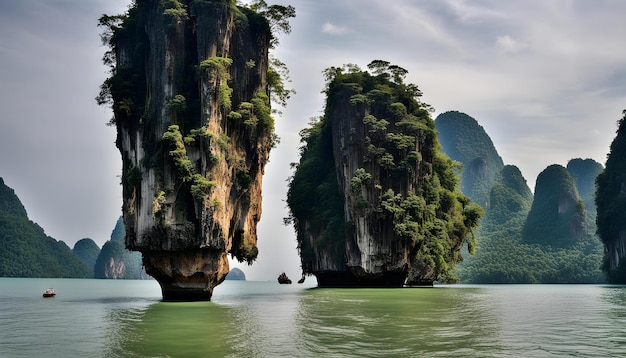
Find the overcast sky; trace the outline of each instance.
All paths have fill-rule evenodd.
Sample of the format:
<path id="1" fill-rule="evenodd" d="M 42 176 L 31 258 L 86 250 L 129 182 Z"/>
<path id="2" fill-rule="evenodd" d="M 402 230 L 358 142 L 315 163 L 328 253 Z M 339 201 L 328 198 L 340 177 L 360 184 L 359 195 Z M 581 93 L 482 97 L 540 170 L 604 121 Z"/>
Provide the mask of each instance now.
<path id="1" fill-rule="evenodd" d="M 339 1 L 283 0 L 278 3 L 294 5 L 297 13 L 290 36 L 283 36 L 275 53 L 291 70 L 292 87 L 297 91 L 275 123 L 281 143 L 272 153 L 264 176 L 263 215 L 259 227 L 259 256 L 255 265 L 237 264 L 251 280 L 274 280 L 283 270 L 294 280 L 300 273 L 293 228 L 283 226 L 289 163 L 298 161 L 299 131 L 306 126 L 310 118 L 323 113 L 323 69 L 352 62 L 364 68 L 373 59 L 385 60 L 409 70 L 406 82 L 417 84 L 424 93 L 422 100 L 436 108 L 432 116 L 454 109 L 476 118 L 490 136 L 505 163 L 518 166 L 532 189 L 538 174 L 550 164 L 566 165 L 570 158 L 591 158 L 604 164 L 622 109 L 626 108 L 626 20 L 626 2 L 621 0 L 487 1 L 439 0 L 343 0 Z M 127 8 L 129 0 L 0 0 L 0 175 L 22 200 L 31 220 L 39 224 L 49 236 L 73 246 L 81 238 L 90 237 L 101 247 L 108 238 L 121 212 L 120 155 L 114 143 L 116 130 L 105 125 L 112 115 L 107 108 L 97 106 L 94 98 L 107 74 L 100 60 L 105 50 L 100 43 L 97 22 L 101 13 L 118 14 Z"/>

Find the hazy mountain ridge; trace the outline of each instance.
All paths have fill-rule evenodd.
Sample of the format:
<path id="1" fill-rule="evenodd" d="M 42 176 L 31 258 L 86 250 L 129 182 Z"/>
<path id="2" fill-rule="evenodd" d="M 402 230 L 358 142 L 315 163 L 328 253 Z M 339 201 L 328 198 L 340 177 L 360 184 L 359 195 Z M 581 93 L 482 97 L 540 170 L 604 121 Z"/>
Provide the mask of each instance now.
<path id="1" fill-rule="evenodd" d="M 28 219 L 26 210 L 17 196 L 12 189 L 5 185 L 4 181 L 0 177 L 0 277 L 100 278 L 105 279 L 151 279 L 143 269 L 141 253 L 127 250 L 124 246 L 125 229 L 121 216 L 117 221 L 110 238 L 101 249 L 91 238 L 84 238 L 76 242 L 71 250 L 63 241 L 58 241 L 46 235 L 43 229 L 37 224 Z M 232 275 L 228 279 L 245 280 L 245 274 L 240 270 L 234 267 Z"/>
<path id="2" fill-rule="evenodd" d="M 566 283 L 603 282 L 604 278 L 600 269 L 603 247 L 595 234 L 596 228 L 592 218 L 596 209 L 586 210 L 584 206 L 589 205 L 589 188 L 594 186 L 594 181 L 602 165 L 592 160 L 575 158 L 568 163 L 567 169 L 560 165 L 551 165 L 538 176 L 534 196 L 517 166 L 505 165 L 494 177 L 493 184 L 485 187 L 489 193 L 485 215 L 477 232 L 477 248 L 475 256 L 465 255 L 465 261 L 457 271 L 462 282 L 487 283 Z M 457 112 L 447 112 L 436 118 L 435 122 L 444 151 L 467 168 L 476 157 L 474 153 L 491 153 L 492 157 L 499 158 L 487 134 L 477 121 L 465 114 Z M 482 179 L 463 169 L 464 182 L 478 182 Z M 466 192 L 466 185 L 463 192 L 470 197 L 483 193 Z M 585 200 L 578 192 L 584 192 Z M 493 165 L 489 174 L 493 175 Z M 479 138 L 475 143 L 472 138 Z"/>
<path id="3" fill-rule="evenodd" d="M 461 190 L 474 201 L 485 208 L 490 207 L 490 191 L 504 164 L 491 139 L 475 119 L 464 113 L 456 111 L 450 111 L 440 114 L 436 119 L 436 125 L 439 141 L 442 146 L 442 151 L 458 162 L 463 163 L 464 169 L 461 175 Z"/>
<path id="4" fill-rule="evenodd" d="M 64 242 L 56 240 L 46 235 L 43 229 L 35 223 L 29 220 L 27 213 L 19 198 L 15 195 L 14 190 L 5 185 L 4 180 L 0 177 L 0 277 L 50 277 L 73 278 L 91 278 L 92 270 L 76 256 Z"/>

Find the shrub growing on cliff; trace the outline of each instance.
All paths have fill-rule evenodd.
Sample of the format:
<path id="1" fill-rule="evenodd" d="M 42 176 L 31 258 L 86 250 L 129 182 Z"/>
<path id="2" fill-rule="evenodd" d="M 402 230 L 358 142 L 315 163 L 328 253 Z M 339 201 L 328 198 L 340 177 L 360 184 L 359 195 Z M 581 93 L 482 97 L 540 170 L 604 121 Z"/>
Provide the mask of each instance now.
<path id="1" fill-rule="evenodd" d="M 218 78 L 224 80 L 230 79 L 230 77 L 227 70 L 230 65 L 232 65 L 232 59 L 225 57 L 214 56 L 205 60 L 200 63 L 200 69 L 208 71 L 211 77 Z"/>
<path id="2" fill-rule="evenodd" d="M 411 269 L 409 281 L 424 282 L 438 280 L 452 280 L 451 271 L 455 264 L 461 261 L 459 250 L 466 242 L 473 252 L 474 242 L 473 231 L 483 213 L 482 209 L 458 191 L 457 164 L 440 153 L 434 123 L 429 114 L 430 106 L 419 101 L 420 92 L 415 85 L 403 83 L 408 71 L 384 61 L 373 61 L 369 66 L 373 74 L 352 65 L 327 69 L 324 74 L 328 82 L 325 91 L 327 98 L 325 114 L 320 121 L 301 131 L 302 142 L 300 162 L 293 165 L 296 170 L 290 182 L 287 201 L 292 214 L 285 221 L 295 225 L 304 272 L 313 273 L 316 262 L 330 256 L 334 259 L 334 268 L 341 268 L 348 259 L 344 256 L 350 245 L 345 241 L 358 242 L 357 231 L 369 230 L 368 234 L 382 242 L 394 242 L 389 256 L 403 258 L 403 252 L 409 253 Z M 341 163 L 334 162 L 338 158 L 348 158 Z M 394 267 L 398 262 L 384 262 Z M 337 179 L 345 176 L 344 183 Z"/>
<path id="3" fill-rule="evenodd" d="M 183 181 L 191 180 L 193 172 L 193 165 L 187 155 L 184 141 L 178 125 L 172 125 L 168 127 L 167 132 L 163 134 L 162 139 L 170 143 L 172 149 L 168 152 L 172 158 L 180 176 Z"/>

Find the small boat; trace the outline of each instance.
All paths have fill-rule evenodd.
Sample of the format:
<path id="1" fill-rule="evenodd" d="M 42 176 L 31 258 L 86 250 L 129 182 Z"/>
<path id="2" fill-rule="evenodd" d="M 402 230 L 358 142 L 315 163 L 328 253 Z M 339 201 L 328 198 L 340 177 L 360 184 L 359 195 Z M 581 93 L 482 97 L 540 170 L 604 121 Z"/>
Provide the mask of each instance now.
<path id="1" fill-rule="evenodd" d="M 50 287 L 43 292 L 43 297 L 52 297 L 56 296 L 56 291 Z"/>

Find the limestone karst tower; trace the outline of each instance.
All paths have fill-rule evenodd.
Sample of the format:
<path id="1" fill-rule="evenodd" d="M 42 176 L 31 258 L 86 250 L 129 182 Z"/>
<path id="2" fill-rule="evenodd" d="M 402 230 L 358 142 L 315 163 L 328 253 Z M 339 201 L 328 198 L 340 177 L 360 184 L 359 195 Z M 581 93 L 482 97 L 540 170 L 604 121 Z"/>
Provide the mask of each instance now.
<path id="1" fill-rule="evenodd" d="M 123 214 L 127 232 L 125 240 L 127 248 L 142 252 L 146 271 L 160 283 L 164 300 L 210 300 L 214 287 L 223 281 L 229 270 L 228 253 L 240 260 L 251 262 L 257 257 L 257 224 L 261 216 L 261 192 L 263 171 L 276 140 L 270 106 L 268 76 L 268 52 L 272 39 L 270 24 L 260 12 L 237 7 L 234 0 L 194 0 L 142 1 L 136 0 L 124 16 L 102 16 L 100 24 L 104 29 L 103 41 L 111 47 L 104 60 L 112 66 L 111 76 L 102 86 L 99 102 L 111 104 L 114 114 L 113 123 L 117 128 L 117 143 L 123 162 Z"/>

